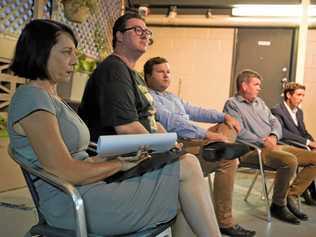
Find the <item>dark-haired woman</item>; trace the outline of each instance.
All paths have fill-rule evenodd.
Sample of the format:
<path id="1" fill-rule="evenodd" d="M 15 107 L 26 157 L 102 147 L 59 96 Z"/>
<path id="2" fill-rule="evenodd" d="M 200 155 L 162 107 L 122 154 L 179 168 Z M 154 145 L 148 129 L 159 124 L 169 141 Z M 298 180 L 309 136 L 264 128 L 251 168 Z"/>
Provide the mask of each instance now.
<path id="1" fill-rule="evenodd" d="M 60 23 L 48 20 L 33 20 L 24 27 L 17 43 L 15 55 L 11 68 L 16 75 L 29 79 L 27 84 L 19 87 L 11 100 L 8 123 L 11 147 L 15 157 L 30 166 L 40 166 L 47 171 L 64 179 L 76 185 L 84 200 L 89 234 L 110 235 L 127 233 L 149 228 L 170 220 L 176 216 L 179 199 L 182 208 L 188 216 L 191 212 L 194 219 L 190 225 L 203 236 L 219 236 L 219 232 L 213 209 L 197 160 L 191 155 L 184 155 L 179 162 L 166 165 L 162 168 L 145 174 L 119 182 L 105 183 L 104 179 L 120 171 L 124 171 L 134 167 L 134 163 L 117 159 L 109 161 L 101 161 L 99 156 L 89 158 L 85 150 L 89 142 L 89 132 L 86 126 L 78 116 L 60 100 L 56 92 L 56 87 L 59 83 L 68 81 L 72 75 L 76 61 L 76 49 L 77 41 L 71 29 Z M 40 197 L 40 205 L 41 211 L 51 225 L 70 229 L 74 228 L 74 215 L 71 201 L 63 193 L 46 183 L 39 180 L 35 184 Z M 206 220 L 198 221 L 200 207 L 196 208 L 196 204 L 209 211 Z M 198 200 L 192 200 L 186 195 L 190 195 L 189 189 L 200 194 Z M 181 173 L 179 166 L 186 168 Z M 203 226 L 204 221 L 208 224 L 207 228 Z"/>

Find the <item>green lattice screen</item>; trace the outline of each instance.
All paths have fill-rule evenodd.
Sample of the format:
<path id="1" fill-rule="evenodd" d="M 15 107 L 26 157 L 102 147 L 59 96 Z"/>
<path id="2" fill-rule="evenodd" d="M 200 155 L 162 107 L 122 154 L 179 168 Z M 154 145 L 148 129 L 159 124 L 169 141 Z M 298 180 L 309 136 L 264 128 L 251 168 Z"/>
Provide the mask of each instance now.
<path id="1" fill-rule="evenodd" d="M 99 57 L 99 52 L 98 47 L 104 47 L 105 51 L 109 53 L 112 51 L 111 40 L 112 42 L 112 27 L 116 19 L 120 14 L 121 4 L 121 0 L 98 0 L 97 6 L 95 10 L 91 16 L 84 22 L 80 24 L 71 22 L 66 19 L 63 13 L 63 6 L 60 1 L 57 1 L 57 10 L 53 12 L 53 19 L 58 21 L 63 22 L 71 26 L 74 31 L 79 39 L 79 47 L 87 54 L 93 57 Z"/>
<path id="2" fill-rule="evenodd" d="M 0 33 L 4 33 L 18 36 L 25 24 L 29 22 L 33 18 L 34 10 L 34 0 L 0 0 Z M 44 18 L 50 18 L 52 6 L 52 0 L 48 0 L 45 5 L 44 12 Z"/>
<path id="3" fill-rule="evenodd" d="M 111 46 L 112 34 L 111 30 L 115 20 L 120 14 L 121 4 L 122 0 L 98 0 L 96 9 L 90 17 L 84 22 L 80 24 L 71 22 L 64 17 L 63 10 L 63 6 L 60 0 L 47 0 L 44 9 L 44 18 L 51 18 L 58 21 L 63 22 L 70 26 L 75 32 L 79 40 L 79 46 L 83 51 L 85 53 L 93 57 L 99 57 L 99 47 L 104 47 L 105 51 L 109 53 L 112 49 Z M 0 33 L 14 35 L 18 36 L 24 26 L 33 18 L 34 10 L 34 0 L 0 0 Z M 56 4 L 54 8 L 52 4 Z"/>

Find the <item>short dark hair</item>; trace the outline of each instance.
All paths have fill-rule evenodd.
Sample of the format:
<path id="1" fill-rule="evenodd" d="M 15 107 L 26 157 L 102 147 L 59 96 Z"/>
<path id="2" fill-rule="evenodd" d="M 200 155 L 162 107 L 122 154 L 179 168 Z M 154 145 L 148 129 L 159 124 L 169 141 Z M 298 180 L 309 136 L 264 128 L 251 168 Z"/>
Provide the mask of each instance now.
<path id="1" fill-rule="evenodd" d="M 152 74 L 153 69 L 154 65 L 165 63 L 168 63 L 167 59 L 160 57 L 154 57 L 146 61 L 146 63 L 144 65 L 144 73 L 145 81 L 147 82 L 148 79 Z"/>
<path id="2" fill-rule="evenodd" d="M 239 92 L 242 84 L 243 82 L 247 82 L 252 78 L 258 78 L 261 82 L 262 80 L 262 76 L 257 72 L 253 70 L 249 69 L 245 69 L 238 73 L 237 77 L 236 78 L 236 84 L 237 92 Z"/>
<path id="3" fill-rule="evenodd" d="M 63 32 L 68 33 L 71 37 L 77 47 L 78 43 L 74 34 L 72 30 L 67 26 L 59 22 L 54 21 L 50 20 L 41 19 L 37 19 L 31 21 L 25 26 L 20 35 L 16 45 L 15 52 L 12 63 L 10 69 L 18 76 L 26 78 L 32 80 L 40 79 L 41 80 L 48 80 L 47 69 L 47 62 L 52 48 L 57 42 L 57 37 Z"/>
<path id="4" fill-rule="evenodd" d="M 283 96 L 285 97 L 283 97 L 286 102 L 287 98 L 287 93 L 291 93 L 289 94 L 292 95 L 294 94 L 296 90 L 301 89 L 305 90 L 307 88 L 303 85 L 295 82 L 290 82 L 286 84 L 283 90 Z"/>
<path id="5" fill-rule="evenodd" d="M 145 20 L 142 17 L 136 13 L 127 13 L 121 16 L 116 20 L 112 29 L 112 45 L 113 49 L 115 48 L 117 39 L 116 38 L 116 33 L 119 31 L 123 31 L 126 27 L 127 21 L 134 18 L 139 19 L 143 21 Z"/>

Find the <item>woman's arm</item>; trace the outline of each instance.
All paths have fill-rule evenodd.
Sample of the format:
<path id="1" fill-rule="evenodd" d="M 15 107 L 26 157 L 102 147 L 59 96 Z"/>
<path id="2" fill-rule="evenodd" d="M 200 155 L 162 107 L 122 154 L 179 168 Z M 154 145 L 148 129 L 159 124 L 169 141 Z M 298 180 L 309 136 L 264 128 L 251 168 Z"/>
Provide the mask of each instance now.
<path id="1" fill-rule="evenodd" d="M 72 158 L 61 136 L 56 116 L 46 111 L 37 111 L 25 117 L 18 122 L 21 126 L 25 134 L 28 138 L 32 147 L 44 169 L 51 173 L 64 179 L 76 185 L 79 185 L 91 183 L 102 180 L 114 174 L 122 169 L 122 161 L 116 160 L 95 163 L 76 160 Z"/>

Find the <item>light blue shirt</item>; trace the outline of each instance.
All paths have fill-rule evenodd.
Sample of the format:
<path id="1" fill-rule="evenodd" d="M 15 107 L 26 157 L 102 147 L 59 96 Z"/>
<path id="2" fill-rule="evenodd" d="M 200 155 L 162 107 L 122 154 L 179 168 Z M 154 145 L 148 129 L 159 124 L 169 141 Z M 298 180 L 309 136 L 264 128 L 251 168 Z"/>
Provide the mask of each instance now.
<path id="1" fill-rule="evenodd" d="M 257 97 L 253 102 L 249 102 L 239 95 L 234 97 L 229 98 L 225 104 L 224 111 L 234 117 L 239 121 L 241 128 L 238 138 L 251 143 L 259 145 L 262 145 L 263 143 L 262 139 L 272 134 L 277 136 L 278 140 L 282 138 L 282 128 L 280 123 L 278 119 L 274 116 L 261 98 Z"/>
<path id="2" fill-rule="evenodd" d="M 172 93 L 168 92 L 161 92 L 150 90 L 150 92 L 154 99 L 154 105 L 157 111 L 157 120 L 165 127 L 168 132 L 176 132 L 179 137 L 183 138 L 198 139 L 202 139 L 206 137 L 207 130 L 195 125 L 192 121 L 200 122 L 215 123 L 219 123 L 224 122 L 224 116 L 225 114 L 212 109 L 203 109 L 203 108 L 191 105 L 188 103 L 183 101 L 178 97 Z"/>

